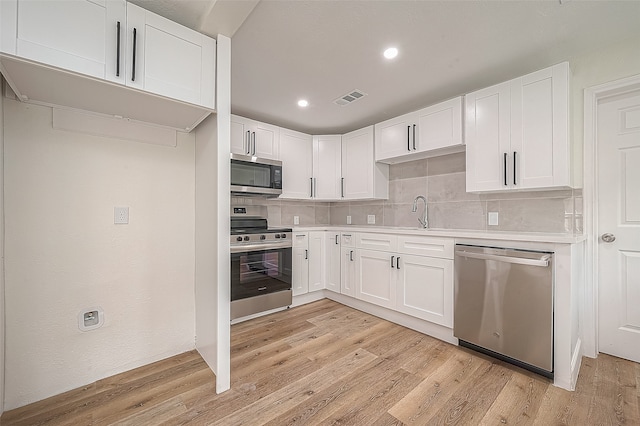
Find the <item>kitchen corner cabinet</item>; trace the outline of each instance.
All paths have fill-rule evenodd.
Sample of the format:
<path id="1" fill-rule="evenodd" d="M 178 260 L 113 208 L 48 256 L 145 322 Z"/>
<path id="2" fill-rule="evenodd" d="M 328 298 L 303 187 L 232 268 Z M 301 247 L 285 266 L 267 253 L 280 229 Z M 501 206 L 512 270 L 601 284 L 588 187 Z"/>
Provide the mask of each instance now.
<path id="1" fill-rule="evenodd" d="M 291 130 L 281 128 L 279 139 L 280 159 L 282 162 L 283 171 L 282 186 L 282 193 L 279 198 L 284 199 L 309 199 L 312 195 L 312 158 L 313 140 L 312 136 Z"/>
<path id="2" fill-rule="evenodd" d="M 374 129 L 372 125 L 364 128 L 342 135 L 342 160 L 343 194 L 345 199 L 388 199 L 388 189 L 389 165 L 375 162 L 374 151 Z"/>
<path id="3" fill-rule="evenodd" d="M 318 135 L 320 136 L 313 136 L 313 184 L 312 198 L 319 200 L 336 200 L 343 197 L 341 160 L 342 152 L 342 139 L 341 135 Z"/>
<path id="4" fill-rule="evenodd" d="M 309 293 L 309 256 L 308 233 L 293 232 L 292 237 L 293 240 L 292 245 L 292 291 L 293 296 Z"/>
<path id="5" fill-rule="evenodd" d="M 376 161 L 390 164 L 402 162 L 460 151 L 464 148 L 464 142 L 462 136 L 462 98 L 458 97 L 453 99 L 407 114 L 382 122 L 375 125 L 375 157 Z"/>
<path id="6" fill-rule="evenodd" d="M 270 159 L 279 159 L 280 133 L 280 128 L 276 126 L 256 121 L 235 115 L 231 115 L 231 152 L 236 154 L 256 156 L 256 157 Z"/>
<path id="7" fill-rule="evenodd" d="M 568 62 L 560 64 L 487 88 L 465 95 L 466 177 L 467 192 L 481 192 L 562 188 L 572 188 L 571 151 L 569 132 L 569 84 L 570 72 Z"/>

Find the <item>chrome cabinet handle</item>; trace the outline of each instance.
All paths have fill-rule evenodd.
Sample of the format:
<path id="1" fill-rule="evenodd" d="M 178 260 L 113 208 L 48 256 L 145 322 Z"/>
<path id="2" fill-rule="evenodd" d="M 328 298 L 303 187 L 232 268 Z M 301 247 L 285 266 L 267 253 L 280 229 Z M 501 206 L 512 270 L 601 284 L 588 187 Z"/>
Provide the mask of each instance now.
<path id="1" fill-rule="evenodd" d="M 614 235 L 610 233 L 606 233 L 601 236 L 602 241 L 607 243 L 611 243 L 615 241 L 616 239 L 615 235 Z"/>
<path id="2" fill-rule="evenodd" d="M 411 149 L 410 140 L 410 136 L 411 126 L 408 126 L 407 135 L 407 150 L 410 151 Z"/>
<path id="3" fill-rule="evenodd" d="M 341 181 L 341 198 L 344 198 L 344 179 L 342 176 Z"/>
<path id="4" fill-rule="evenodd" d="M 350 261 L 353 261 L 353 250 L 351 250 L 350 253 Z"/>
<path id="5" fill-rule="evenodd" d="M 400 261 L 400 257 L 397 257 L 396 262 L 396 267 L 399 271 L 400 270 L 399 261 Z"/>
<path id="6" fill-rule="evenodd" d="M 505 151 L 503 159 L 504 171 L 504 185 L 506 186 L 508 185 L 507 180 L 507 154 Z"/>
<path id="7" fill-rule="evenodd" d="M 247 129 L 245 141 L 246 145 L 246 154 L 249 155 L 251 150 L 251 140 L 250 133 L 252 133 L 248 130 Z"/>
<path id="8" fill-rule="evenodd" d="M 391 267 L 394 268 L 394 262 L 395 256 L 391 256 Z"/>
<path id="9" fill-rule="evenodd" d="M 517 185 L 516 178 L 516 157 L 517 153 L 515 150 L 513 153 L 513 184 L 516 185 Z"/>
<path id="10" fill-rule="evenodd" d="M 313 198 L 313 178 L 310 178 L 310 198 Z"/>
<path id="11" fill-rule="evenodd" d="M 252 155 L 256 155 L 256 139 L 255 132 L 252 132 L 252 143 L 253 141 Z"/>
<path id="12" fill-rule="evenodd" d="M 413 150 L 416 150 L 416 126 L 414 123 L 413 128 Z"/>
<path id="13" fill-rule="evenodd" d="M 338 239 L 339 235 L 336 235 L 335 238 L 335 244 L 338 245 L 339 243 Z"/>
<path id="14" fill-rule="evenodd" d="M 308 251 L 309 250 L 305 249 L 305 260 L 308 260 Z"/>

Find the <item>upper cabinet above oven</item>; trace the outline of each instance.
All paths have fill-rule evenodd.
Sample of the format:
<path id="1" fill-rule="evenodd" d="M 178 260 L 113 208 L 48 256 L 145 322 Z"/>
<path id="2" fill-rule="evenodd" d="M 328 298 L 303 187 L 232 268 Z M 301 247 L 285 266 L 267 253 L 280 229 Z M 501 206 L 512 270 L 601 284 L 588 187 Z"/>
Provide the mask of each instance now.
<path id="1" fill-rule="evenodd" d="M 27 0 L 1 0 L 0 5 L 0 70 L 20 99 L 43 104 L 69 107 L 190 131 L 215 108 L 215 67 L 216 45 L 215 40 L 122 0 L 31 1 Z"/>

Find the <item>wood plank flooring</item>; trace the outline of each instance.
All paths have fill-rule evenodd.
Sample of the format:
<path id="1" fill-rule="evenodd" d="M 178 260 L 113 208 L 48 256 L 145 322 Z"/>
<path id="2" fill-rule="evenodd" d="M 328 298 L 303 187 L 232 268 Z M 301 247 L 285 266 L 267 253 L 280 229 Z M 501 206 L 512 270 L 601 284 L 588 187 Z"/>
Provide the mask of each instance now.
<path id="1" fill-rule="evenodd" d="M 232 326 L 231 356 L 232 390 L 215 395 L 215 378 L 195 350 L 5 413 L 0 420 L 2 425 L 261 425 L 510 425 L 640 425 L 640 365 L 603 354 L 596 359 L 584 358 L 576 392 L 568 392 L 553 386 L 549 380 L 504 363 L 452 345 L 325 299 L 317 302 Z"/>

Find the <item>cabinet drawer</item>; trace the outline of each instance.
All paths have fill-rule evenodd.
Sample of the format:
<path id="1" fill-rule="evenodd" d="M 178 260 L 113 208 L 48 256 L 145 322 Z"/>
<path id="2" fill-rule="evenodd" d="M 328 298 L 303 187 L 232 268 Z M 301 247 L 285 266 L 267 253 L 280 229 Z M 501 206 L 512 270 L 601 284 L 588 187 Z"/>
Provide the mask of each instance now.
<path id="1" fill-rule="evenodd" d="M 293 247 L 300 248 L 308 248 L 308 233 L 304 232 L 294 232 L 292 236 L 292 240 Z"/>
<path id="2" fill-rule="evenodd" d="M 398 241 L 397 236 L 393 235 L 370 233 L 358 233 L 356 236 L 356 247 L 359 248 L 374 250 L 391 251 L 397 251 Z"/>
<path id="3" fill-rule="evenodd" d="M 341 246 L 344 247 L 355 247 L 355 234 L 351 233 L 342 233 L 341 236 Z"/>
<path id="4" fill-rule="evenodd" d="M 441 238 L 422 236 L 412 236 L 400 235 L 398 238 L 398 250 L 400 253 L 449 259 L 453 259 L 454 255 L 454 240 L 449 238 Z"/>

